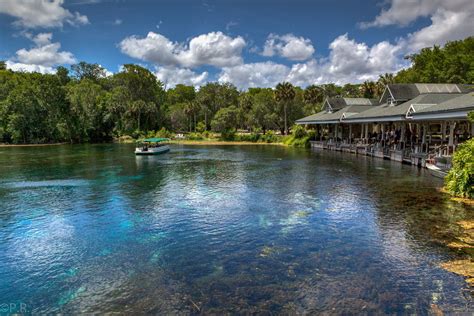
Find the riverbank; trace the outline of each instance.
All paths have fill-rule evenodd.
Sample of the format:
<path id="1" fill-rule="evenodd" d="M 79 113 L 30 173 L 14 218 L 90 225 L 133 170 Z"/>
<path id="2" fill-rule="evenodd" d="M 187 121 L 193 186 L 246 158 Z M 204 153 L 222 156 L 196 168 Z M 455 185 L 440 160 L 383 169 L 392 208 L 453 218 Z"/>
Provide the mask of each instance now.
<path id="1" fill-rule="evenodd" d="M 238 141 L 230 141 L 210 140 L 174 140 L 170 141 L 171 144 L 190 145 L 268 145 L 289 146 L 285 144 L 278 142 L 273 143 L 261 142 Z"/>
<path id="2" fill-rule="evenodd" d="M 62 142 L 64 143 L 60 143 L 42 144 L 0 144 L 0 148 L 3 147 L 40 147 L 53 146 L 66 145 L 70 143 Z"/>

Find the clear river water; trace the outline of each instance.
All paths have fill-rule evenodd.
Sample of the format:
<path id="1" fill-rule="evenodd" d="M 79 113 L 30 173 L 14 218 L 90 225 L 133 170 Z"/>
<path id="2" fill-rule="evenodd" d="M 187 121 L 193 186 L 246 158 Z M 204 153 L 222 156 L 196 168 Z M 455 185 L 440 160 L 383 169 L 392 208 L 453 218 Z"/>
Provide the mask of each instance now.
<path id="1" fill-rule="evenodd" d="M 276 146 L 172 146 L 171 152 L 160 156 L 135 157 L 132 145 L 106 144 L 65 146 L 0 148 L 0 312 L 51 313 L 117 313 L 206 314 L 237 313 L 292 314 L 325 312 L 331 314 L 367 313 L 426 314 L 436 311 L 466 313 L 474 312 L 473 295 L 463 278 L 438 267 L 443 262 L 456 259 L 460 254 L 446 246 L 457 229 L 456 221 L 474 218 L 474 210 L 437 191 L 442 181 L 417 168 L 383 160 L 340 153 L 322 152 Z"/>

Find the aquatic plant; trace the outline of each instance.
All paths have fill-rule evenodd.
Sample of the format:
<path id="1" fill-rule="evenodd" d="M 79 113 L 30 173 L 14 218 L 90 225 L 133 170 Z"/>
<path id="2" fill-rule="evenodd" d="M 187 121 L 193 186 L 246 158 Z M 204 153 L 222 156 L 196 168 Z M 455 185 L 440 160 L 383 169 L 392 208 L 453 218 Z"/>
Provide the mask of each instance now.
<path id="1" fill-rule="evenodd" d="M 471 139 L 460 146 L 454 154 L 452 162 L 452 167 L 445 179 L 446 190 L 453 195 L 466 198 L 474 198 L 474 139 Z"/>

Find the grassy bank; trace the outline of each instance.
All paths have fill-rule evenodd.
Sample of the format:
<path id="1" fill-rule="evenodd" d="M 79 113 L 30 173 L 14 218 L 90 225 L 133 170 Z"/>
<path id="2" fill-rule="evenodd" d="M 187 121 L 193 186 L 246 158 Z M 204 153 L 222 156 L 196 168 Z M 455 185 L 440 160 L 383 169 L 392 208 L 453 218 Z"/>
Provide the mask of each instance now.
<path id="1" fill-rule="evenodd" d="M 268 143 L 266 142 L 256 142 L 242 141 L 238 141 L 214 140 L 187 140 L 183 139 L 185 140 L 173 140 L 169 143 L 175 144 L 190 145 L 272 145 L 287 146 L 287 145 L 281 142 Z"/>

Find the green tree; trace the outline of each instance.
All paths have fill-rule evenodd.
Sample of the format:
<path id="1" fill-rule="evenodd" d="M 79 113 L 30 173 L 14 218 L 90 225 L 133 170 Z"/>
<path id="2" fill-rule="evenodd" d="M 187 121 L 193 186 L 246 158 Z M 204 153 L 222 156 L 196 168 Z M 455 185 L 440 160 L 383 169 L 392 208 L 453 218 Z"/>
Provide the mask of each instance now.
<path id="1" fill-rule="evenodd" d="M 389 73 L 386 73 L 382 75 L 379 75 L 379 78 L 376 84 L 376 96 L 379 97 L 383 94 L 384 91 L 386 86 L 390 84 L 395 83 L 395 77 L 394 75 Z"/>
<path id="2" fill-rule="evenodd" d="M 220 132 L 224 139 L 228 139 L 232 138 L 235 132 L 235 128 L 237 124 L 237 117 L 238 111 L 237 107 L 232 105 L 228 107 L 219 109 L 211 122 L 212 130 L 216 132 Z"/>
<path id="3" fill-rule="evenodd" d="M 277 128 L 278 114 L 273 110 L 276 108 L 273 90 L 269 88 L 265 89 L 260 89 L 249 92 L 253 100 L 253 104 L 250 113 L 249 118 L 251 126 L 255 128 L 260 128 L 265 135 L 268 129 Z"/>
<path id="4" fill-rule="evenodd" d="M 79 80 L 88 79 L 93 81 L 97 81 L 102 78 L 106 77 L 106 73 L 105 69 L 98 64 L 92 64 L 82 61 L 77 64 L 72 65 L 71 68 L 74 77 Z"/>
<path id="5" fill-rule="evenodd" d="M 62 66 L 58 66 L 56 70 L 56 75 L 59 79 L 61 84 L 64 85 L 65 85 L 70 82 L 69 71 L 68 69 Z"/>
<path id="6" fill-rule="evenodd" d="M 104 136 L 101 130 L 104 113 L 104 102 L 102 102 L 105 92 L 100 85 L 89 79 L 84 79 L 79 82 L 68 85 L 67 90 L 67 98 L 71 105 L 70 114 L 67 120 L 67 123 L 72 132 L 72 139 L 77 142 L 92 141 L 96 141 L 101 140 L 101 136 Z"/>
<path id="7" fill-rule="evenodd" d="M 304 91 L 303 99 L 305 104 L 307 107 L 306 111 L 305 111 L 308 115 L 316 113 L 320 111 L 321 109 L 322 104 L 324 100 L 324 91 L 322 88 L 315 85 L 309 85 Z"/>
<path id="8" fill-rule="evenodd" d="M 378 92 L 376 83 L 372 81 L 366 81 L 360 86 L 361 92 L 364 98 L 374 98 L 377 94 Z"/>
<path id="9" fill-rule="evenodd" d="M 275 100 L 283 105 L 284 127 L 284 132 L 287 136 L 289 130 L 288 129 L 288 107 L 294 99 L 296 95 L 295 89 L 294 88 L 292 84 L 288 82 L 285 82 L 277 84 L 275 91 Z"/>
<path id="10" fill-rule="evenodd" d="M 399 83 L 463 83 L 470 84 L 474 83 L 474 50 L 474 37 L 471 36 L 463 40 L 448 42 L 444 47 L 436 46 L 421 49 L 420 52 L 407 56 L 412 63 L 411 67 L 398 72 L 394 79 Z"/>
<path id="11" fill-rule="evenodd" d="M 235 86 L 228 83 L 223 84 L 217 83 L 208 83 L 201 87 L 196 96 L 196 101 L 201 111 L 201 115 L 204 117 L 204 121 L 206 125 L 206 131 L 209 127 L 209 123 L 210 119 L 216 114 L 219 109 L 231 106 L 238 107 L 238 101 L 239 93 Z"/>

